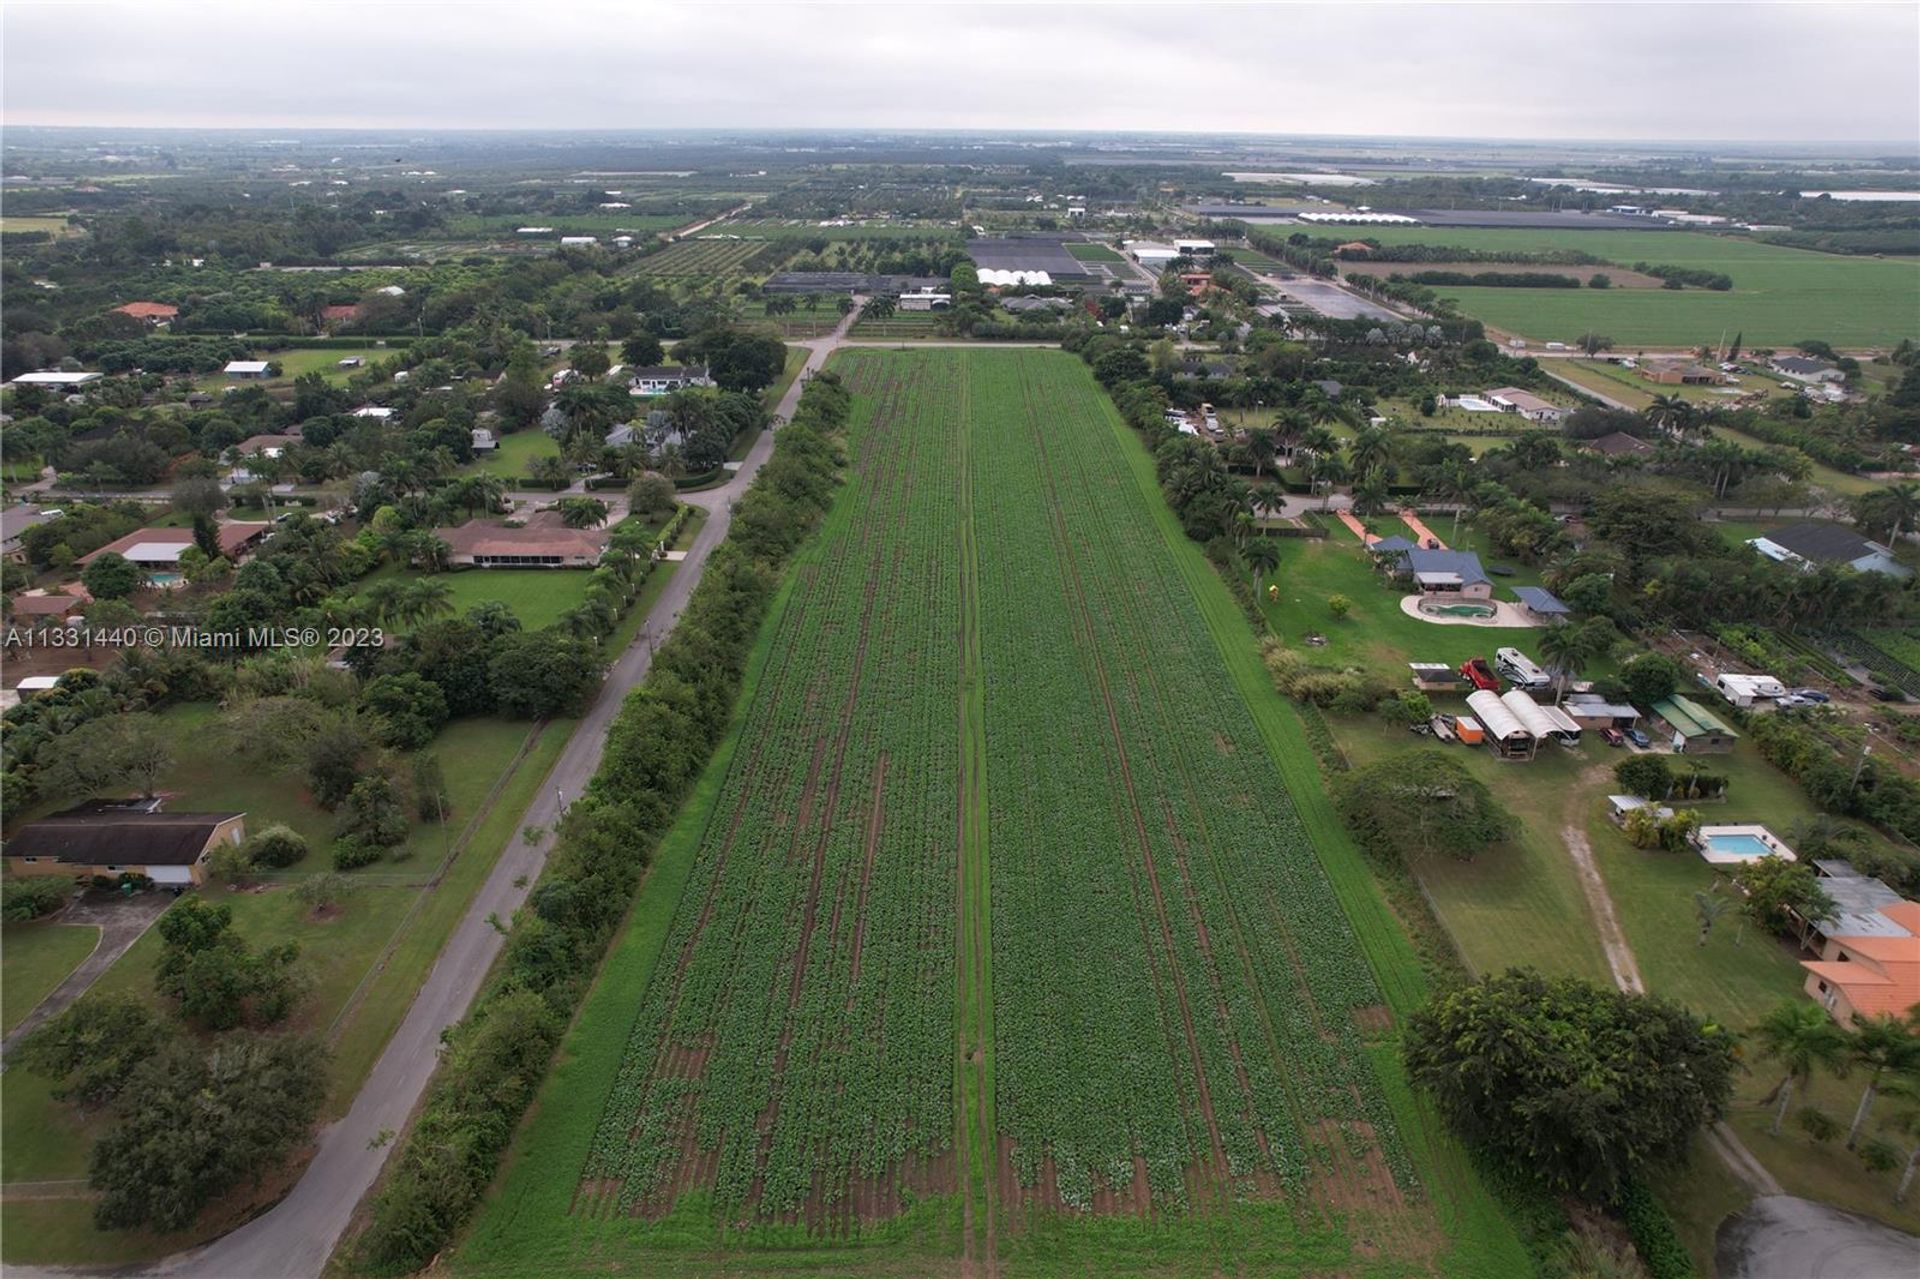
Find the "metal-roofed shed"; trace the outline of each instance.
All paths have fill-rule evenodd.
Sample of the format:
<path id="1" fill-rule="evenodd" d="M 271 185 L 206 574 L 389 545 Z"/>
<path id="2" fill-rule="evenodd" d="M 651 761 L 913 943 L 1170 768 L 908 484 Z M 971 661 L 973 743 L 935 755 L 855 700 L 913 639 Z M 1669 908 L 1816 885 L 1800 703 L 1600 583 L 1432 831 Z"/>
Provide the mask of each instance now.
<path id="1" fill-rule="evenodd" d="M 1467 703 L 1485 732 L 1486 743 L 1496 756 L 1505 759 L 1532 759 L 1537 745 L 1536 739 L 1497 694 L 1490 690 L 1478 690 L 1468 696 Z"/>

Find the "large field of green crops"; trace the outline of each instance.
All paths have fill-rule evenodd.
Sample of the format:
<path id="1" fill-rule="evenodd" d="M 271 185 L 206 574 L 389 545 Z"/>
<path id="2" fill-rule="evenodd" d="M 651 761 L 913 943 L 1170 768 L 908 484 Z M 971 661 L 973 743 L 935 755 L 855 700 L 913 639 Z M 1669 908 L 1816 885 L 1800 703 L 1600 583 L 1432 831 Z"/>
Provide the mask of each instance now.
<path id="1" fill-rule="evenodd" d="M 1161 501 L 1147 456 L 1078 360 L 1057 351 L 843 351 L 833 366 L 857 391 L 848 486 L 785 586 L 757 650 L 736 728 L 668 841 L 497 1190 L 450 1264 L 456 1274 L 733 1273 L 764 1267 L 813 1273 L 1520 1275 L 1527 1265 L 1504 1221 L 1398 1073 L 1395 1026 L 1421 995 L 1418 969 L 1329 811 L 1297 722 L 1262 679 L 1250 630 Z"/>
<path id="2" fill-rule="evenodd" d="M 1609 335 L 1619 347 L 1714 344 L 1742 332 L 1747 347 L 1788 345 L 1814 337 L 1842 347 L 1890 346 L 1902 338 L 1920 336 L 1920 259 L 1840 256 L 1771 245 L 1740 237 L 1691 232 L 1368 227 L 1367 236 L 1384 244 L 1418 243 L 1482 250 L 1535 251 L 1574 248 L 1625 266 L 1640 262 L 1698 268 L 1728 274 L 1735 284 L 1731 291 L 1639 289 L 1441 288 L 1466 313 L 1500 329 L 1534 339 L 1572 341 L 1590 329 Z"/>

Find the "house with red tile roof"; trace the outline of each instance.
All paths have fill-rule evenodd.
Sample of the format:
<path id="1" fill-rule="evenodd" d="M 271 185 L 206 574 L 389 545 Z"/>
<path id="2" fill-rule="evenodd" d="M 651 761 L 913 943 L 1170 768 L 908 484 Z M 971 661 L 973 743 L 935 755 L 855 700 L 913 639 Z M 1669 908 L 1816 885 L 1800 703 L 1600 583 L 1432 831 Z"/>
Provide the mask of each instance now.
<path id="1" fill-rule="evenodd" d="M 178 314 L 178 307 L 168 304 L 150 301 L 135 301 L 113 308 L 115 312 L 145 321 L 149 326 L 173 320 Z"/>
<path id="2" fill-rule="evenodd" d="M 1818 960 L 1801 961 L 1807 973 L 1804 989 L 1843 1026 L 1851 1026 L 1856 1016 L 1871 1017 L 1888 1014 L 1901 1018 L 1920 1005 L 1920 902 L 1902 900 L 1878 908 L 1881 923 L 1870 933 L 1827 935 Z"/>

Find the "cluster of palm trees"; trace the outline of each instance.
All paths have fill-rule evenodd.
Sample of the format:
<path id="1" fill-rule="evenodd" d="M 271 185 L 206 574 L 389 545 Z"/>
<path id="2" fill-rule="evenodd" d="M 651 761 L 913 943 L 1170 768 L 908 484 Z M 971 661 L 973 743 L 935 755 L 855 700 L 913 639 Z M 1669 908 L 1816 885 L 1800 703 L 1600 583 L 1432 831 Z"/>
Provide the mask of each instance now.
<path id="1" fill-rule="evenodd" d="M 451 615 L 455 610 L 451 583 L 439 578 L 386 578 L 373 582 L 361 593 L 335 612 L 340 620 L 360 620 L 398 628 L 410 628 L 439 617 Z"/>
<path id="2" fill-rule="evenodd" d="M 1866 1081 L 1847 1132 L 1845 1148 L 1855 1150 L 1877 1101 L 1884 1095 L 1900 1105 L 1886 1126 L 1913 1141 L 1894 1193 L 1894 1202 L 1903 1202 L 1920 1167 L 1920 1010 L 1910 1010 L 1904 1018 L 1886 1014 L 1870 1017 L 1855 1016 L 1851 1033 L 1837 1025 L 1822 1007 L 1810 1002 L 1797 1001 L 1779 1006 L 1755 1027 L 1750 1036 L 1762 1057 L 1778 1064 L 1784 1073 L 1767 1099 L 1776 1106 L 1769 1132 L 1779 1135 L 1797 1091 L 1804 1094 L 1818 1071 L 1840 1080 L 1859 1072 Z"/>

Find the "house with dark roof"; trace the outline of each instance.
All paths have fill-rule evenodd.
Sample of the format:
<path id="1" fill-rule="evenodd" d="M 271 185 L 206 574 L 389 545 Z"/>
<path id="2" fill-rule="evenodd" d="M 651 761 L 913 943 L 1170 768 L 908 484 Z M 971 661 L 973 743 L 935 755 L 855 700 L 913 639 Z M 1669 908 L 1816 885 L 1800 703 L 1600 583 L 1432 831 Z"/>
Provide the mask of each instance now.
<path id="1" fill-rule="evenodd" d="M 1476 599 L 1491 599 L 1492 583 L 1476 553 L 1414 547 L 1400 553 L 1394 564 L 1394 576 L 1409 580 L 1421 594 L 1444 594 Z"/>
<path id="2" fill-rule="evenodd" d="M 204 883 L 207 857 L 222 844 L 238 846 L 245 841 L 244 812 L 161 812 L 159 799 L 120 803 L 93 802 L 25 824 L 5 844 L 5 862 L 15 875 L 117 876 L 124 874 L 142 875 L 158 884 L 182 887 Z"/>
<path id="3" fill-rule="evenodd" d="M 1534 586 L 1515 586 L 1513 592 L 1523 611 L 1531 618 L 1544 624 L 1563 620 L 1571 614 L 1571 609 L 1545 588 Z"/>
<path id="4" fill-rule="evenodd" d="M 1894 558 L 1891 548 L 1868 539 L 1844 525 L 1815 521 L 1809 521 L 1774 530 L 1748 541 L 1748 545 L 1775 562 L 1797 564 L 1808 570 L 1824 565 L 1845 565 L 1861 572 L 1876 572 L 1902 579 L 1912 576 L 1912 570 Z"/>
<path id="5" fill-rule="evenodd" d="M 1622 432 L 1613 432 L 1585 442 L 1582 447 L 1608 457 L 1614 457 L 1649 454 L 1655 451 L 1654 446 L 1645 440 Z"/>
<path id="6" fill-rule="evenodd" d="M 1810 382 L 1835 382 L 1844 381 L 1845 373 L 1825 361 L 1809 357 L 1788 355 L 1777 355 L 1769 359 L 1769 367 L 1776 372 L 1799 381 Z"/>

